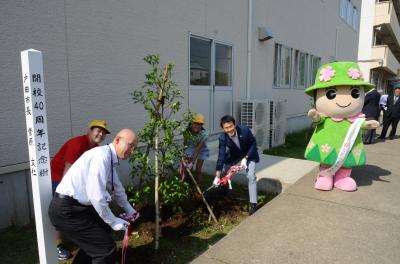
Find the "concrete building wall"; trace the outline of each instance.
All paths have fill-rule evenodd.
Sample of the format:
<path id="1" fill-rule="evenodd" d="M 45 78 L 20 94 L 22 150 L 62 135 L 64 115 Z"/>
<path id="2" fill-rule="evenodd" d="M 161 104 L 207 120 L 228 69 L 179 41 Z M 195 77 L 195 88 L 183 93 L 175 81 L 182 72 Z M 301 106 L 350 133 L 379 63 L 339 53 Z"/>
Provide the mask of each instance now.
<path id="1" fill-rule="evenodd" d="M 0 210 L 7 213 L 0 216 L 0 228 L 13 224 L 26 224 L 32 214 L 30 183 L 30 175 L 26 172 L 28 159 L 21 79 L 20 51 L 33 48 L 43 52 L 50 150 L 52 157 L 68 138 L 85 133 L 88 122 L 93 119 L 106 119 L 112 132 L 105 141 L 110 141 L 120 128 L 129 127 L 139 130 L 146 120 L 142 106 L 133 104 L 129 93 L 143 84 L 145 74 L 149 69 L 142 58 L 148 53 L 158 53 L 161 57 L 161 63 L 174 62 L 176 66 L 173 78 L 181 88 L 186 99 L 189 91 L 189 35 L 193 34 L 233 45 L 233 99 L 246 99 L 247 42 L 248 0 L 190 0 L 108 1 L 104 0 L 70 1 L 6 1 L 0 10 L 0 78 L 3 82 L 0 117 L 2 125 L 0 147 L 0 189 L 6 198 L 1 201 Z M 283 1 L 258 0 L 253 2 L 251 98 L 286 99 L 288 103 L 289 131 L 308 124 L 305 115 L 309 106 L 309 99 L 302 90 L 293 88 L 285 89 L 273 87 L 274 44 L 279 43 L 321 57 L 324 64 L 333 55 L 338 59 L 355 60 L 357 52 L 357 33 L 348 28 L 339 18 L 338 1 L 316 0 Z M 274 39 L 261 43 L 257 39 L 257 26 L 266 26 L 272 30 Z M 125 161 L 120 167 L 119 171 L 124 183 L 128 181 L 129 165 Z M 186 100 L 185 108 L 191 103 Z M 358 7 L 361 1 L 354 1 Z"/>
<path id="2" fill-rule="evenodd" d="M 234 59 L 241 59 L 245 56 L 246 16 L 244 1 L 230 1 L 228 6 L 225 1 L 134 1 L 121 1 L 117 3 L 105 1 L 100 4 L 96 1 L 76 1 L 72 4 L 67 3 L 66 9 L 67 15 L 70 90 L 71 96 L 71 106 L 72 128 L 74 135 L 80 131 L 87 121 L 99 115 L 109 121 L 110 128 L 115 131 L 125 126 L 141 129 L 146 119 L 141 105 L 134 105 L 128 94 L 134 89 L 142 86 L 143 76 L 149 69 L 142 59 L 148 53 L 159 53 L 163 63 L 174 62 L 176 66 L 173 78 L 183 91 L 183 95 L 187 98 L 189 62 L 188 54 L 189 33 L 233 43 L 235 48 Z M 244 82 L 245 65 L 235 66 L 234 83 L 241 87 Z M 108 11 L 113 9 L 112 16 Z M 87 112 L 81 110 L 91 109 Z"/>
<path id="3" fill-rule="evenodd" d="M 358 51 L 358 58 L 361 71 L 362 70 L 365 80 L 370 80 L 370 64 L 372 52 L 373 36 L 373 30 L 375 15 L 375 0 L 364 0 L 362 4 L 360 24 L 359 44 Z"/>
<path id="4" fill-rule="evenodd" d="M 263 98 L 286 99 L 288 103 L 288 118 L 294 118 L 300 115 L 304 115 L 308 111 L 310 103 L 310 98 L 304 94 L 304 89 L 299 89 L 292 83 L 291 88 L 278 88 L 273 86 L 274 62 L 275 43 L 282 44 L 297 50 L 321 57 L 321 64 L 329 62 L 329 59 L 357 61 L 357 52 L 358 34 L 341 19 L 339 15 L 339 1 L 303 0 L 295 1 L 283 0 L 281 1 L 255 1 L 254 13 L 254 31 L 259 26 L 267 27 L 273 32 L 274 38 L 265 42 L 258 41 L 256 31 L 253 32 L 254 37 L 253 39 L 254 57 L 252 66 L 253 70 L 253 75 L 252 98 Z M 360 11 L 361 1 L 353 1 Z M 296 129 L 289 126 L 289 130 Z"/>

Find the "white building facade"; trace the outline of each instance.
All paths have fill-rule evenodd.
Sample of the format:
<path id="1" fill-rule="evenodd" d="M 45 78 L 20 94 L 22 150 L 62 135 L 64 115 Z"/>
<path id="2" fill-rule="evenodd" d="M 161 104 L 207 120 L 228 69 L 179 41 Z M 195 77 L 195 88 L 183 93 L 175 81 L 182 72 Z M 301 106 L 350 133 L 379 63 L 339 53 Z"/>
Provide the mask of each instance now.
<path id="1" fill-rule="evenodd" d="M 133 104 L 129 93 L 141 86 L 148 68 L 142 58 L 148 54 L 160 54 L 162 64 L 173 61 L 176 65 L 173 77 L 185 96 L 185 108 L 205 114 L 207 121 L 207 129 L 211 134 L 220 132 L 219 118 L 227 113 L 238 117 L 237 100 L 250 99 L 287 100 L 286 132 L 299 130 L 309 125 L 306 115 L 311 101 L 304 93 L 304 89 L 313 83 L 316 70 L 321 64 L 334 60 L 357 60 L 358 41 L 361 0 L 349 0 L 345 19 L 341 18 L 340 0 L 280 0 L 202 0 L 106 1 L 102 0 L 74 1 L 6 1 L 0 10 L 0 51 L 2 90 L 0 119 L 2 123 L 0 149 L 0 191 L 3 197 L 0 201 L 0 229 L 14 224 L 21 225 L 28 223 L 32 216 L 32 208 L 22 85 L 21 80 L 20 51 L 33 48 L 43 52 L 50 150 L 52 157 L 67 139 L 85 133 L 87 124 L 94 119 L 103 119 L 107 121 L 112 132 L 106 140 L 111 141 L 113 136 L 120 128 L 129 127 L 139 131 L 146 121 L 142 106 Z M 127 180 L 130 166 L 124 162 L 120 167 L 120 175 Z"/>

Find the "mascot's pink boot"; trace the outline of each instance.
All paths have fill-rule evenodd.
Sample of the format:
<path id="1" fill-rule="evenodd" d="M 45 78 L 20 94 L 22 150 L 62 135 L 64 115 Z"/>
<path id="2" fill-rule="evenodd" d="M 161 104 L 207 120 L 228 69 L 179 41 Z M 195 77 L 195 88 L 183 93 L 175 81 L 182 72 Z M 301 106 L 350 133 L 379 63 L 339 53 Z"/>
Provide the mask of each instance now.
<path id="1" fill-rule="evenodd" d="M 325 191 L 329 191 L 333 189 L 333 177 L 325 176 L 323 176 L 319 174 L 316 181 L 314 186 L 315 188 L 316 189 Z M 328 167 L 320 165 L 320 171 L 324 170 Z"/>
<path id="2" fill-rule="evenodd" d="M 335 187 L 344 191 L 354 191 L 357 189 L 357 185 L 353 178 L 350 177 L 352 169 L 350 168 L 345 168 L 341 167 L 336 173 L 333 180 L 334 182 L 334 187 Z"/>

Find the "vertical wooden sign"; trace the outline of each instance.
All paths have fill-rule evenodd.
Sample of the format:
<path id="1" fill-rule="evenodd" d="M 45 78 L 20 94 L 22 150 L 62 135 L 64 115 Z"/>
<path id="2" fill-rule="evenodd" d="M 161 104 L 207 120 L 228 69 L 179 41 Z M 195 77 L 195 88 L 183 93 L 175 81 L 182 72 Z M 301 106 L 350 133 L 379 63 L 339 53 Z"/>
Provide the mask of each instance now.
<path id="1" fill-rule="evenodd" d="M 22 76 L 23 92 L 25 105 L 26 127 L 28 146 L 34 208 L 39 256 L 40 264 L 52 264 L 57 263 L 57 252 L 55 244 L 55 231 L 49 219 L 47 212 L 52 196 L 52 191 L 49 150 L 46 110 L 42 54 L 40 51 L 30 49 L 21 52 Z"/>

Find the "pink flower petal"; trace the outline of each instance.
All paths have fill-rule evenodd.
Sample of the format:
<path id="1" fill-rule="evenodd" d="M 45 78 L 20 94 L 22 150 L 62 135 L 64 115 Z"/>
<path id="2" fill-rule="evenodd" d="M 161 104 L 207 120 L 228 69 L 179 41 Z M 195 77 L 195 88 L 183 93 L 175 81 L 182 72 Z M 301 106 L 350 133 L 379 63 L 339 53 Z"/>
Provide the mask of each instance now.
<path id="1" fill-rule="evenodd" d="M 359 79 L 361 75 L 359 70 L 354 68 L 350 68 L 348 71 L 348 76 L 352 78 L 354 80 Z"/>
<path id="2" fill-rule="evenodd" d="M 331 66 L 328 66 L 324 68 L 320 71 L 320 75 L 319 79 L 321 82 L 330 81 L 333 76 L 334 78 L 335 72 Z"/>

